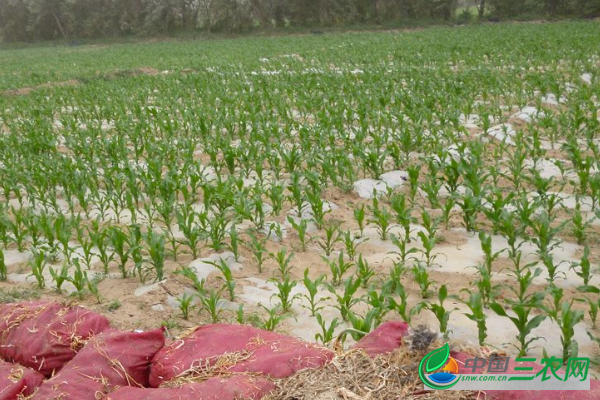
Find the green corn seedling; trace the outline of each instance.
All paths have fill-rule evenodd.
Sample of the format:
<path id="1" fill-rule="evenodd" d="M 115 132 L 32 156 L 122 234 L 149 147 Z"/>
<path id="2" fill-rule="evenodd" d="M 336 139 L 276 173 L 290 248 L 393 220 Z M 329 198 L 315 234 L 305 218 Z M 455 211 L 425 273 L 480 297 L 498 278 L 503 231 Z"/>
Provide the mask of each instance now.
<path id="1" fill-rule="evenodd" d="M 259 240 L 255 234 L 250 233 L 251 242 L 250 243 L 253 256 L 257 264 L 259 274 L 262 273 L 262 267 L 265 260 L 265 255 L 267 254 L 266 243 L 266 239 L 264 238 Z"/>
<path id="2" fill-rule="evenodd" d="M 200 305 L 202 306 L 202 309 L 208 313 L 210 317 L 213 324 L 215 324 L 219 322 L 220 317 L 222 310 L 219 306 L 221 299 L 221 293 L 222 289 L 217 291 L 218 290 L 211 289 L 210 291 L 203 294 L 199 294 Z"/>
<path id="3" fill-rule="evenodd" d="M 212 265 L 216 268 L 221 272 L 223 281 L 225 282 L 225 286 L 228 292 L 231 301 L 235 301 L 235 292 L 236 282 L 233 276 L 232 271 L 228 263 L 221 257 L 218 262 L 207 261 L 208 264 Z"/>
<path id="4" fill-rule="evenodd" d="M 357 240 L 357 238 L 348 230 L 343 233 L 342 241 L 346 249 L 346 251 L 350 260 L 354 261 L 355 256 L 357 253 L 357 248 L 362 242 Z"/>
<path id="5" fill-rule="evenodd" d="M 335 337 L 335 329 L 340 325 L 338 319 L 334 318 L 328 326 L 327 323 L 321 314 L 317 314 L 316 317 L 319 325 L 321 329 L 321 333 L 317 333 L 315 336 L 315 340 L 322 343 L 323 345 L 327 345 L 331 343 Z"/>
<path id="6" fill-rule="evenodd" d="M 190 311 L 193 310 L 194 306 L 193 304 L 194 296 L 184 293 L 181 297 L 177 298 L 178 305 L 181 312 L 184 320 L 188 320 Z"/>
<path id="7" fill-rule="evenodd" d="M 1 247 L 0 250 L 0 281 L 6 281 L 7 279 L 8 274 L 7 270 L 7 266 L 5 262 L 5 257 L 4 252 Z"/>
<path id="8" fill-rule="evenodd" d="M 33 250 L 32 258 L 29 263 L 31 268 L 32 272 L 30 276 L 34 276 L 37 282 L 38 288 L 43 289 L 46 285 L 45 281 L 44 272 L 46 264 L 44 253 L 36 250 Z"/>
<path id="9" fill-rule="evenodd" d="M 291 263 L 294 256 L 293 252 L 288 255 L 286 249 L 282 248 L 278 253 L 270 253 L 270 257 L 276 262 L 278 267 L 278 271 L 281 277 L 285 277 L 289 276 L 293 267 Z"/>
<path id="10" fill-rule="evenodd" d="M 205 279 L 200 280 L 197 275 L 195 271 L 191 267 L 187 266 L 181 266 L 175 273 L 183 276 L 187 278 L 192 281 L 192 285 L 196 291 L 200 294 L 205 294 Z"/>
<path id="11" fill-rule="evenodd" d="M 240 261 L 239 260 L 240 254 L 240 250 L 239 243 L 240 245 L 240 240 L 235 224 L 232 224 L 229 233 L 230 242 L 228 246 L 229 249 L 233 254 L 236 262 Z"/>
<path id="12" fill-rule="evenodd" d="M 314 280 L 311 280 L 309 276 L 309 269 L 307 268 L 304 272 L 303 282 L 308 294 L 301 295 L 308 301 L 308 306 L 302 306 L 308 309 L 313 317 L 321 310 L 325 307 L 319 304 L 329 299 L 328 297 L 318 299 L 317 296 L 319 292 L 319 288 L 323 285 L 326 277 L 323 274 Z"/>
<path id="13" fill-rule="evenodd" d="M 128 240 L 127 234 L 120 229 L 116 227 L 111 227 L 108 231 L 108 236 L 110 243 L 113 248 L 115 253 L 118 257 L 118 266 L 122 276 L 124 279 L 128 277 L 129 273 L 128 273 L 126 265 L 129 259 L 130 249 L 129 251 L 127 239 Z"/>
<path id="14" fill-rule="evenodd" d="M 342 250 L 336 260 L 330 260 L 327 258 L 322 256 L 322 258 L 326 263 L 329 267 L 332 274 L 331 284 L 334 286 L 337 286 L 341 284 L 343 277 L 349 270 L 353 264 L 344 260 L 344 253 Z"/>
<path id="15" fill-rule="evenodd" d="M 431 303 L 429 302 L 425 303 L 423 307 L 431 311 L 439 322 L 439 328 L 441 333 L 446 337 L 448 336 L 448 324 L 450 316 L 452 310 L 447 310 L 444 306 L 444 302 L 447 298 L 448 294 L 446 285 L 442 285 L 438 291 L 438 299 L 439 303 Z"/>
<path id="16" fill-rule="evenodd" d="M 487 335 L 487 329 L 486 322 L 487 316 L 484 310 L 484 303 L 483 298 L 481 294 L 476 292 L 471 292 L 467 290 L 463 289 L 463 291 L 469 293 L 469 299 L 463 303 L 470 309 L 470 313 L 464 313 L 465 316 L 477 324 L 478 332 L 478 340 L 480 346 L 484 346 Z"/>
<path id="17" fill-rule="evenodd" d="M 354 340 L 360 340 L 373 329 L 377 326 L 377 320 L 380 319 L 382 310 L 378 308 L 373 308 L 368 311 L 364 317 L 359 316 L 350 310 L 348 314 L 348 319 L 353 329 L 348 329 L 343 332 L 345 333 L 350 333 Z"/>
<path id="18" fill-rule="evenodd" d="M 318 243 L 320 247 L 324 250 L 326 256 L 330 257 L 333 251 L 336 244 L 341 241 L 340 233 L 339 232 L 339 228 L 337 224 L 329 224 L 325 229 L 325 239 L 320 239 Z"/>
<path id="19" fill-rule="evenodd" d="M 369 283 L 376 273 L 374 269 L 369 265 L 368 261 L 364 258 L 362 254 L 359 254 L 358 262 L 357 260 L 356 264 L 357 270 L 357 275 L 360 279 L 362 283 L 361 286 L 366 289 L 369 285 Z"/>
<path id="20" fill-rule="evenodd" d="M 261 304 L 262 308 L 266 310 L 268 315 L 266 319 L 262 319 L 257 321 L 259 328 L 269 331 L 274 331 L 281 322 L 286 318 L 287 314 L 280 314 L 280 307 L 276 306 L 270 309 Z"/>
<path id="21" fill-rule="evenodd" d="M 275 285 L 278 291 L 273 296 L 278 298 L 281 308 L 284 313 L 290 311 L 293 305 L 294 301 L 300 297 L 300 294 L 293 295 L 293 289 L 297 286 L 298 282 L 295 280 L 291 280 L 289 275 L 287 274 L 277 279 L 273 278 L 268 280 Z"/>
<path id="22" fill-rule="evenodd" d="M 392 243 L 398 248 L 398 252 L 392 252 L 392 254 L 396 254 L 400 257 L 399 261 L 404 264 L 408 262 L 411 258 L 415 257 L 410 255 L 418 253 L 418 249 L 414 247 L 408 248 L 408 244 L 410 241 L 410 236 L 406 235 L 399 238 L 392 233 L 391 238 Z"/>
<path id="23" fill-rule="evenodd" d="M 419 264 L 413 266 L 412 269 L 413 276 L 420 288 L 422 298 L 427 299 L 430 294 L 430 288 L 433 282 L 430 278 L 427 268 L 419 263 Z"/>
<path id="24" fill-rule="evenodd" d="M 361 238 L 364 234 L 364 229 L 366 225 L 366 219 L 365 206 L 366 205 L 362 204 L 361 205 L 354 208 L 353 211 L 354 217 L 358 225 L 360 236 Z"/>
<path id="25" fill-rule="evenodd" d="M 392 222 L 393 216 L 385 206 L 380 206 L 379 201 L 375 196 L 373 199 L 373 206 L 368 208 L 373 215 L 373 218 L 368 222 L 374 223 L 377 227 L 378 232 L 380 236 L 381 240 L 387 240 L 389 232 L 392 226 Z"/>
<path id="26" fill-rule="evenodd" d="M 517 347 L 518 353 L 518 357 L 522 357 L 526 355 L 531 346 L 534 341 L 539 340 L 539 337 L 534 337 L 530 338 L 532 331 L 536 328 L 546 319 L 546 315 L 531 315 L 534 308 L 535 307 L 539 306 L 539 302 L 532 302 L 528 303 L 517 303 L 512 306 L 511 309 L 515 316 L 509 316 L 503 306 L 498 303 L 491 303 L 490 307 L 494 312 L 500 316 L 508 318 L 518 330 L 517 338 L 519 345 Z"/>
<path id="27" fill-rule="evenodd" d="M 590 254 L 590 249 L 587 244 L 584 248 L 584 254 L 579 262 L 572 262 L 571 267 L 580 278 L 582 278 L 584 286 L 588 286 L 589 282 L 592 277 L 591 266 L 589 258 Z"/>
<path id="28" fill-rule="evenodd" d="M 361 284 L 360 278 L 355 280 L 351 277 L 345 281 L 344 290 L 342 294 L 338 294 L 334 286 L 330 285 L 327 286 L 328 290 L 332 293 L 337 302 L 336 308 L 339 310 L 343 320 L 348 322 L 348 314 L 352 307 L 356 304 L 363 301 L 362 296 L 358 297 L 355 296 Z"/>
<path id="29" fill-rule="evenodd" d="M 50 266 L 49 269 L 52 278 L 56 285 L 58 293 L 62 293 L 62 286 L 64 282 L 68 281 L 69 273 L 69 267 L 66 261 L 62 266 L 60 270 L 56 270 Z"/>
<path id="30" fill-rule="evenodd" d="M 306 252 L 306 237 L 308 225 L 307 221 L 305 219 L 301 219 L 297 222 L 290 216 L 288 216 L 287 220 L 296 232 L 300 241 L 302 250 L 304 252 Z"/>
<path id="31" fill-rule="evenodd" d="M 144 236 L 150 259 L 146 260 L 151 264 L 155 277 L 155 282 L 164 280 L 165 249 L 165 235 L 151 231 Z"/>

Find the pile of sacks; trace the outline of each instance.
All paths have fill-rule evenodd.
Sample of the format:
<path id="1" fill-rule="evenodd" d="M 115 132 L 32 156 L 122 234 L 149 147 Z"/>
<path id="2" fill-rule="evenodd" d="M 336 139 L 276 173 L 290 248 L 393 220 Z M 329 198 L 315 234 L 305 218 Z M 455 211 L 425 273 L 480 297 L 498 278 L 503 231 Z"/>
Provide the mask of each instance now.
<path id="1" fill-rule="evenodd" d="M 0 400 L 6 400 L 26 397 L 35 400 L 41 400 L 156 399 L 232 400 L 240 398 L 260 399 L 275 387 L 269 378 L 288 377 L 300 369 L 320 367 L 334 358 L 334 352 L 315 344 L 311 344 L 283 335 L 246 326 L 217 324 L 200 327 L 183 338 L 166 345 L 162 329 L 144 332 L 124 332 L 110 328 L 108 320 L 104 317 L 80 307 L 41 302 L 0 305 L 0 357 L 4 360 L 0 364 Z"/>
<path id="2" fill-rule="evenodd" d="M 260 399 L 275 388 L 270 378 L 286 378 L 303 369 L 322 367 L 336 356 L 331 350 L 287 336 L 246 326 L 219 324 L 201 326 L 179 340 L 166 344 L 162 329 L 144 332 L 124 332 L 111 328 L 106 318 L 81 307 L 41 302 L 0 305 L 0 400 L 30 399 L 35 400 L 215 400 Z M 372 356 L 389 352 L 401 346 L 403 337 L 408 334 L 408 324 L 388 321 L 354 345 Z M 600 385 L 594 381 L 590 392 L 547 392 L 543 393 L 501 392 L 490 394 L 492 399 L 501 400 L 573 399 L 582 400 L 600 399 Z M 458 360 L 467 355 L 455 354 Z"/>

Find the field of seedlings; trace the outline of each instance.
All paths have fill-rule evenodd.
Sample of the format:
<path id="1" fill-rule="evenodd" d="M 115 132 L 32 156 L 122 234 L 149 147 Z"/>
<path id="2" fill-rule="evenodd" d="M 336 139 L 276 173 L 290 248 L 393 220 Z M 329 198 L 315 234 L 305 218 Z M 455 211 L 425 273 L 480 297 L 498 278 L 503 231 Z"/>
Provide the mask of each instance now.
<path id="1" fill-rule="evenodd" d="M 542 353 L 565 358 L 576 355 L 599 358 L 600 258 L 600 24 L 594 21 L 534 24 L 502 24 L 402 32 L 355 33 L 10 49 L 0 50 L 0 302 L 39 299 L 77 303 L 107 316 L 114 327 L 146 330 L 163 325 L 173 338 L 198 325 L 217 322 L 243 323 L 332 346 L 338 337 L 347 346 L 387 320 L 404 320 L 414 327 L 426 325 L 454 345 L 541 359 Z"/>

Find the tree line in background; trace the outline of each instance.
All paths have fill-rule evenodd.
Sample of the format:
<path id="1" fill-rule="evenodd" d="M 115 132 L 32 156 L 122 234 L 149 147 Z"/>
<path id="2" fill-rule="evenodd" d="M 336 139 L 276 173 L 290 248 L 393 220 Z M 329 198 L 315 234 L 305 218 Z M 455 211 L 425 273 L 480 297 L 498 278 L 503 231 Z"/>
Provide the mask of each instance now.
<path id="1" fill-rule="evenodd" d="M 600 17 L 600 0 L 0 0 L 0 37 L 6 42 L 64 39 L 68 40 L 135 35 L 162 35 L 184 30 L 195 30 L 213 32 L 245 32 L 257 29 L 266 29 L 290 27 L 324 27 L 357 24 L 378 24 L 397 21 L 426 20 L 451 20 L 458 17 L 461 21 L 472 17 L 504 19 L 546 17 Z"/>

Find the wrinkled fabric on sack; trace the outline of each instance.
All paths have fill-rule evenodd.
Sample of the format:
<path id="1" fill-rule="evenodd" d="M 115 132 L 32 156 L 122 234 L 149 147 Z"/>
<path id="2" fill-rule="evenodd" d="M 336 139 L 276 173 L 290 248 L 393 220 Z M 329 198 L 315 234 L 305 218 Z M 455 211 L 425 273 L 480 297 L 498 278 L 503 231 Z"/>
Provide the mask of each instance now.
<path id="1" fill-rule="evenodd" d="M 38 372 L 25 367 L 0 360 L 0 400 L 17 400 L 18 396 L 26 397 L 32 394 L 37 387 L 41 385 L 44 379 L 44 376 Z"/>
<path id="2" fill-rule="evenodd" d="M 363 349 L 370 357 L 374 357 L 380 354 L 390 353 L 398 348 L 402 345 L 402 338 L 408 335 L 409 325 L 404 322 L 385 322 L 372 332 L 365 336 L 352 347 L 355 349 Z"/>
<path id="3" fill-rule="evenodd" d="M 46 376 L 50 376 L 75 356 L 77 352 L 89 338 L 103 331 L 109 327 L 109 323 L 106 317 L 77 306 L 71 307 L 55 303 L 39 302 L 27 302 L 21 303 L 7 304 L 0 306 L 0 355 L 3 359 L 17 363 L 36 370 Z"/>
<path id="4" fill-rule="evenodd" d="M 211 366 L 215 375 L 222 372 L 249 372 L 265 374 L 275 378 L 285 378 L 302 369 L 321 367 L 333 358 L 334 353 L 326 348 L 284 335 L 247 326 L 238 325 L 217 324 L 200 327 L 183 338 L 170 344 L 159 351 L 152 363 L 150 378 L 150 386 L 156 387 L 179 376 L 194 375 L 194 370 L 200 367 L 204 369 Z"/>
<path id="5" fill-rule="evenodd" d="M 91 339 L 71 361 L 57 374 L 42 384 L 31 400 L 97 400 L 101 396 L 124 386 L 135 386 L 142 387 L 147 386 L 150 363 L 153 357 L 164 344 L 164 337 L 162 329 L 145 332 L 122 332 L 114 330 L 107 330 Z"/>
<path id="6" fill-rule="evenodd" d="M 266 379 L 253 377 L 243 374 L 228 378 L 214 377 L 202 383 L 187 384 L 177 388 L 152 388 L 146 389 L 142 388 L 126 387 L 120 389 L 108 395 L 105 400 L 226 400 L 249 399 L 259 400 L 275 388 L 274 384 Z"/>
<path id="7" fill-rule="evenodd" d="M 479 399 L 484 400 L 596 400 L 600 399 L 600 382 L 596 380 L 591 380 L 590 385 L 590 391 L 494 391 L 490 390 L 479 394 Z M 536 374 L 542 370 L 543 366 L 534 362 L 517 362 L 511 358 L 506 374 Z M 451 352 L 451 356 L 458 361 L 459 365 L 464 365 L 466 360 L 474 358 L 474 356 L 460 352 Z M 488 373 L 485 366 L 472 370 L 464 371 L 464 373 L 471 374 L 479 374 Z M 532 367 L 534 371 L 515 371 L 515 367 Z M 491 374 L 497 374 L 493 372 L 488 372 Z"/>

